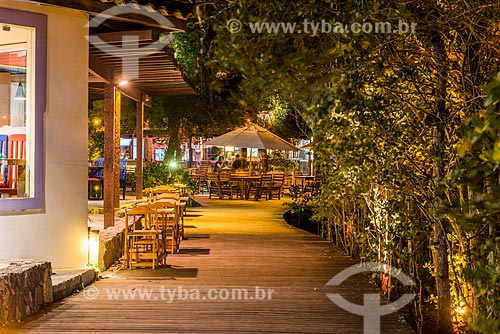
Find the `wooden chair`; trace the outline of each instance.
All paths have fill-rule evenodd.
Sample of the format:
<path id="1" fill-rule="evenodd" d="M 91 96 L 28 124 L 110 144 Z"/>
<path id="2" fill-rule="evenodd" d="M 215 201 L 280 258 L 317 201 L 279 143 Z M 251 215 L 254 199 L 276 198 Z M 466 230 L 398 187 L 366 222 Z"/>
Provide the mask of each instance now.
<path id="1" fill-rule="evenodd" d="M 272 182 L 273 175 L 271 174 L 262 174 L 259 182 L 251 184 L 249 187 L 248 192 L 248 194 L 249 198 L 252 193 L 255 197 L 255 201 L 261 198 L 264 193 L 266 197 L 266 199 L 269 191 L 269 188 Z"/>
<path id="2" fill-rule="evenodd" d="M 207 175 L 209 171 L 210 166 L 208 161 L 201 161 L 198 169 L 199 179 L 199 185 L 202 195 L 205 188 L 206 188 L 208 192 L 209 187 L 208 183 L 209 183 Z"/>
<path id="3" fill-rule="evenodd" d="M 209 193 L 209 199 L 211 199 L 212 194 L 216 194 L 219 198 L 222 198 L 222 195 L 220 187 L 219 177 L 218 173 L 213 172 L 209 172 L 208 174 L 207 172 L 207 185 Z"/>
<path id="4" fill-rule="evenodd" d="M 129 268 L 138 267 L 151 266 L 153 270 L 158 266 L 160 262 L 164 262 L 164 253 L 160 248 L 160 239 L 161 231 L 157 227 L 157 213 L 154 209 L 142 206 L 137 207 L 125 210 L 125 223 L 126 221 L 124 248 L 125 259 Z"/>
<path id="5" fill-rule="evenodd" d="M 180 243 L 179 213 L 179 210 L 177 204 L 174 200 L 160 200 L 147 205 L 147 207 L 157 211 L 158 218 L 156 221 L 156 228 L 162 231 L 162 245 L 166 252 L 172 253 L 178 252 Z"/>
<path id="6" fill-rule="evenodd" d="M 24 179 L 25 175 L 21 175 L 19 172 L 19 165 L 8 164 L 7 169 L 5 187 L 0 187 L 0 193 L 6 193 L 10 196 L 17 196 L 21 192 L 25 192 L 21 189 L 18 189 L 19 186 L 24 187 Z M 26 134 L 13 134 L 8 137 L 7 152 L 7 158 L 12 159 L 17 159 L 26 160 Z M 23 183 L 21 186 L 18 181 L 22 181 Z M 4 172 L 4 179 L 5 177 L 5 170 Z M 21 194 L 23 196 L 25 195 Z"/>
<path id="7" fill-rule="evenodd" d="M 273 173 L 273 178 L 272 182 L 269 187 L 267 197 L 266 199 L 270 200 L 271 199 L 276 195 L 279 201 L 281 199 L 281 195 L 283 191 L 283 186 L 285 178 L 285 175 L 282 173 L 275 173 L 274 175 Z"/>
<path id="8" fill-rule="evenodd" d="M 240 184 L 236 181 L 231 180 L 231 177 L 229 173 L 221 173 L 219 176 L 220 188 L 222 199 L 226 194 L 231 200 L 235 194 L 237 197 L 241 197 L 242 192 L 241 191 Z"/>
<path id="9" fill-rule="evenodd" d="M 189 199 L 189 197 L 181 197 L 177 194 L 171 193 L 164 193 L 155 197 L 155 201 L 166 200 L 172 200 L 176 203 L 179 213 L 180 225 L 179 223 L 180 237 L 182 239 L 184 239 L 184 217 L 187 211 L 187 202 Z"/>
<path id="10" fill-rule="evenodd" d="M 6 135 L 0 135 L 0 156 L 4 158 L 8 158 L 8 136 Z M 4 168 L 0 168 L 0 188 L 7 188 L 8 186 L 8 166 L 6 165 L 2 167 Z"/>

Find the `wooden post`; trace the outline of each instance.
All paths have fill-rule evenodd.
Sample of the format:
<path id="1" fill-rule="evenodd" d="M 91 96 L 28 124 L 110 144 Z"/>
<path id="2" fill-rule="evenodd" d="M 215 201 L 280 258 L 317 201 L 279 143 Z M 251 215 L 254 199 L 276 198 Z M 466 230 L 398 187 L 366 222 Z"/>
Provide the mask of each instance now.
<path id="1" fill-rule="evenodd" d="M 120 203 L 120 195 L 121 191 L 120 186 L 120 156 L 121 152 L 120 141 L 120 129 L 121 107 L 121 92 L 117 89 L 115 89 L 115 107 L 114 114 L 115 120 L 114 143 L 115 147 L 114 154 L 114 162 L 115 166 L 114 173 L 114 177 L 115 181 L 114 186 L 114 207 L 119 209 Z"/>
<path id="2" fill-rule="evenodd" d="M 189 137 L 188 146 L 188 168 L 192 168 L 193 167 L 193 163 L 192 140 L 192 136 Z"/>
<path id="3" fill-rule="evenodd" d="M 139 200 L 143 198 L 143 123 L 144 107 L 144 103 L 145 102 L 141 101 L 136 103 L 136 129 L 137 151 L 136 164 L 135 168 L 136 182 L 136 199 Z"/>
<path id="4" fill-rule="evenodd" d="M 104 182 L 104 228 L 114 226 L 114 212 L 115 204 L 114 200 L 115 194 L 115 159 L 114 161 L 115 152 L 115 88 L 113 84 L 106 84 L 104 90 L 104 168 L 103 172 Z"/>

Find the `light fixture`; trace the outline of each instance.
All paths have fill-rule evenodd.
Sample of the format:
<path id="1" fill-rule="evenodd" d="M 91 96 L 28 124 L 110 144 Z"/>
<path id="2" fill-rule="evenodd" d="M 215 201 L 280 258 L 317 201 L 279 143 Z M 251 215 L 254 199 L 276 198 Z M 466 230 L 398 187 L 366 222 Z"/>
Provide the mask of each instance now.
<path id="1" fill-rule="evenodd" d="M 127 84 L 129 82 L 127 80 L 123 80 L 119 82 L 119 86 L 122 86 Z"/>
<path id="2" fill-rule="evenodd" d="M 26 98 L 25 90 L 24 87 L 20 81 L 19 83 L 16 91 L 15 98 L 17 100 L 25 100 Z"/>

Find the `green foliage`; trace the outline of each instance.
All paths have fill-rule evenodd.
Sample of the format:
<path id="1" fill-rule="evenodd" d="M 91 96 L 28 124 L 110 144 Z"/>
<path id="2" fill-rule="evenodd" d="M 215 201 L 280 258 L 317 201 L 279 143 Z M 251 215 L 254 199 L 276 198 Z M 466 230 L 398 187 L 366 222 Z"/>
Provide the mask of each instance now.
<path id="1" fill-rule="evenodd" d="M 311 131 L 307 124 L 304 121 L 301 114 L 296 111 L 287 101 L 276 92 L 268 96 L 262 96 L 260 104 L 257 108 L 258 112 L 257 117 L 257 123 L 279 136 L 283 138 L 295 138 L 308 137 L 311 135 Z"/>
<path id="2" fill-rule="evenodd" d="M 499 116 L 500 90 L 500 72 L 494 80 L 484 88 L 488 95 L 485 101 L 486 109 L 464 121 L 464 137 L 459 146 L 460 159 L 457 167 L 445 183 L 453 192 L 449 200 L 443 207 L 442 213 L 454 227 L 455 233 L 450 236 L 450 241 L 456 244 L 460 251 L 455 256 L 456 273 L 454 278 L 457 283 L 458 297 L 472 312 L 467 312 L 467 318 L 479 333 L 500 333 L 500 224 L 500 206 L 498 200 L 500 196 L 499 175 L 500 120 Z"/>
<path id="3" fill-rule="evenodd" d="M 300 216 L 299 217 L 307 211 L 312 211 L 314 207 L 314 197 L 311 192 L 303 192 L 297 187 L 292 187 L 290 195 L 293 201 L 283 203 L 283 205 L 289 208 L 291 214 Z"/>
<path id="4" fill-rule="evenodd" d="M 299 165 L 296 161 L 288 159 L 281 151 L 273 151 L 267 155 L 267 163 L 269 167 L 273 167 L 274 171 L 292 172 L 298 169 Z"/>
<path id="5" fill-rule="evenodd" d="M 147 188 L 164 185 L 168 184 L 170 176 L 170 169 L 167 163 L 160 162 L 146 162 L 143 167 L 143 173 L 144 187 Z"/>
<path id="6" fill-rule="evenodd" d="M 170 34 L 174 37 L 170 45 L 174 51 L 174 57 L 182 66 L 183 74 L 191 80 L 196 80 L 198 77 L 199 69 L 198 62 L 198 58 L 200 51 L 199 39 L 201 38 L 201 32 L 198 30 L 190 30 L 186 32 L 179 32 Z"/>
<path id="7" fill-rule="evenodd" d="M 103 123 L 104 119 L 104 109 L 102 101 L 93 101 L 93 108 L 88 110 L 88 159 L 92 162 L 99 157 L 103 157 L 104 143 L 104 127 Z"/>
<path id="8" fill-rule="evenodd" d="M 147 188 L 166 185 L 181 184 L 189 186 L 191 191 L 192 190 L 196 189 L 196 185 L 194 181 L 190 178 L 188 173 L 180 168 L 176 165 L 167 163 L 166 160 L 163 162 L 151 162 L 145 163 L 143 169 L 144 187 Z"/>
<path id="9" fill-rule="evenodd" d="M 242 124 L 248 119 L 249 115 L 246 109 L 233 98 L 232 93 L 237 90 L 238 74 L 227 70 L 223 67 L 216 64 L 208 65 L 206 51 L 200 46 L 200 42 L 207 38 L 205 29 L 191 22 L 187 31 L 175 34 L 171 45 L 176 59 L 183 69 L 183 73 L 188 81 L 197 90 L 197 104 L 196 108 L 191 107 L 191 116 L 187 120 L 187 130 L 193 134 L 209 136 L 217 133 L 221 133 L 229 129 Z"/>

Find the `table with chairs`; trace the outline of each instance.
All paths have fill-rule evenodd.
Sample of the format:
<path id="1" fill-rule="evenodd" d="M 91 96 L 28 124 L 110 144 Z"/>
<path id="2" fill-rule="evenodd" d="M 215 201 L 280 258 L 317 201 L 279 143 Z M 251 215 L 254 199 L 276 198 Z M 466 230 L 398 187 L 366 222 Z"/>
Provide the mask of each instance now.
<path id="1" fill-rule="evenodd" d="M 131 269 L 137 267 L 151 267 L 153 270 L 162 265 L 166 265 L 167 254 L 172 254 L 177 253 L 184 235 L 184 226 L 183 219 L 186 208 L 186 198 L 180 196 L 176 193 L 170 193 L 165 191 L 158 193 L 152 191 L 148 194 L 147 201 L 138 203 L 131 207 L 124 210 L 125 216 L 125 224 L 124 257 L 126 266 Z"/>
<path id="2" fill-rule="evenodd" d="M 264 173 L 260 175 L 251 175 L 247 172 L 232 173 L 220 172 L 222 173 L 210 172 L 207 175 L 209 198 L 216 196 L 220 199 L 228 198 L 229 199 L 237 198 L 242 199 L 248 199 L 252 198 L 256 200 L 263 198 L 267 200 L 275 198 L 281 199 L 283 193 L 285 181 L 285 174 L 276 172 Z"/>

